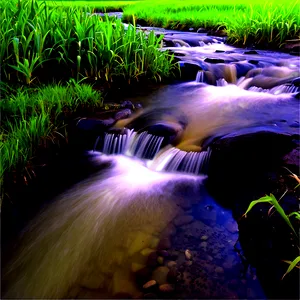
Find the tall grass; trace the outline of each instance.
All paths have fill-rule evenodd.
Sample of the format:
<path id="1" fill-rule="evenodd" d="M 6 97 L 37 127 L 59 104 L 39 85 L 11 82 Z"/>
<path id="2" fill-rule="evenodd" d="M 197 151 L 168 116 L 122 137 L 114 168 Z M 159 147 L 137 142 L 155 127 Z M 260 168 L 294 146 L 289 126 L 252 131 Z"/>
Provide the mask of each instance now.
<path id="1" fill-rule="evenodd" d="M 142 20 L 153 26 L 161 26 L 166 28 L 179 29 L 183 29 L 203 27 L 211 29 L 226 28 L 227 34 L 230 42 L 242 45 L 253 44 L 268 46 L 275 46 L 279 47 L 283 45 L 287 39 L 299 38 L 300 28 L 299 0 L 293 0 L 288 2 L 281 0 L 270 2 L 271 1 L 264 2 L 256 0 L 249 1 L 243 0 L 230 0 L 222 1 L 218 0 L 204 1 L 188 0 L 184 1 L 176 0 L 147 0 L 142 3 L 133 4 L 124 8 L 124 20 L 131 21 L 133 14 L 138 21 Z"/>
<path id="2" fill-rule="evenodd" d="M 143 32 L 137 32 L 136 26 L 129 26 L 126 31 L 120 20 L 113 20 L 92 14 L 92 10 L 87 7 L 83 8 L 69 7 L 70 8 L 49 7 L 47 2 L 38 2 L 34 0 L 2 2 L 0 29 L 0 38 L 2 42 L 0 46 L 2 80 L 6 82 L 18 82 L 28 85 L 41 82 L 50 82 L 54 79 L 62 80 L 87 78 L 92 81 L 111 82 L 122 79 L 129 82 L 143 78 L 159 80 L 170 76 L 174 69 L 173 58 L 168 53 L 159 51 L 162 37 L 158 38 L 153 33 L 148 36 Z"/>
<path id="3" fill-rule="evenodd" d="M 7 95 L 0 103 L 0 109 L 2 115 L 0 137 L 0 149 L 1 153 L 0 162 L 0 177 L 1 179 L 6 171 L 17 169 L 22 170 L 34 155 L 37 148 L 44 145 L 48 140 L 51 144 L 55 142 L 55 136 L 62 136 L 67 137 L 67 132 L 59 130 L 65 126 L 65 119 L 63 116 L 65 112 L 73 112 L 82 106 L 86 107 L 90 106 L 94 107 L 103 105 L 101 96 L 88 85 L 80 85 L 74 82 L 70 82 L 67 86 L 55 85 L 42 87 L 38 89 L 33 89 L 19 90 L 14 94 Z"/>

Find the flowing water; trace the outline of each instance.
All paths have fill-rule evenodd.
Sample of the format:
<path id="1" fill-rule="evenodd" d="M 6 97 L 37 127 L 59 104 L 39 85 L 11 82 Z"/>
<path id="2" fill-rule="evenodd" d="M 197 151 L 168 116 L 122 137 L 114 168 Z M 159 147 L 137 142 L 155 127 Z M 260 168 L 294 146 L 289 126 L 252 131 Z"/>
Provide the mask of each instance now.
<path id="1" fill-rule="evenodd" d="M 165 32 L 165 40 L 177 47 L 169 47 L 181 60 L 182 67 L 186 68 L 188 62 L 202 68 L 195 72 L 195 80 L 166 87 L 144 101 L 151 104 L 144 111 L 129 119 L 119 121 L 114 129 L 126 127 L 120 134 L 112 131 L 98 137 L 91 155 L 94 164 L 99 166 L 99 172 L 79 183 L 61 195 L 24 230 L 15 259 L 4 268 L 4 298 L 83 298 L 170 297 L 169 291 L 174 298 L 265 298 L 258 281 L 250 274 L 240 280 L 240 273 L 243 263 L 234 249 L 238 237 L 236 224 L 229 212 L 215 203 L 205 190 L 205 180 L 212 150 L 204 144 L 208 138 L 222 136 L 236 132 L 248 132 L 257 128 L 292 134 L 298 134 L 299 105 L 296 95 L 298 91 L 299 61 L 294 57 L 284 54 L 262 51 L 258 54 L 243 54 L 242 50 L 225 45 L 221 38 L 210 38 L 202 34 L 184 34 L 173 31 Z M 156 279 L 157 290 L 146 292 L 140 287 L 151 279 Z M 179 272 L 174 282 L 170 273 Z M 220 60 L 208 62 L 207 57 Z"/>

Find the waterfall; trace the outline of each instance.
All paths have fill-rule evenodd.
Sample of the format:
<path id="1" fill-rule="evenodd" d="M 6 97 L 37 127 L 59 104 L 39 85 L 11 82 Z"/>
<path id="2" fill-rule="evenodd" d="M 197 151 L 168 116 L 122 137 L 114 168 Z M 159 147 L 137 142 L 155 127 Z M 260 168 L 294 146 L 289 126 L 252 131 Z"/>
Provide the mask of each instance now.
<path id="1" fill-rule="evenodd" d="M 196 76 L 196 80 L 194 81 L 199 82 L 203 82 L 201 83 L 205 82 L 204 79 L 204 71 L 198 71 Z"/>
<path id="2" fill-rule="evenodd" d="M 295 93 L 299 91 L 299 87 L 296 86 L 292 84 L 290 85 L 282 85 L 276 86 L 270 89 L 264 89 L 260 87 L 255 86 L 251 86 L 248 90 L 258 92 L 268 93 L 276 95 L 284 93 Z"/>
<path id="3" fill-rule="evenodd" d="M 98 136 L 95 143 L 94 151 L 99 151 L 105 154 L 125 154 L 128 156 L 134 156 L 140 158 L 148 159 L 152 159 L 155 155 L 160 149 L 165 137 L 152 135 L 147 132 L 138 133 L 133 130 L 125 129 L 125 132 L 121 134 L 113 133 L 105 133 L 104 137 Z"/>
<path id="4" fill-rule="evenodd" d="M 189 152 L 183 151 L 177 148 L 169 146 L 164 149 L 159 153 L 155 156 L 154 160 L 148 163 L 148 167 L 153 170 L 160 171 L 165 171 L 174 172 L 179 171 L 183 173 L 188 173 L 196 175 L 203 174 L 207 174 L 209 161 L 211 154 L 211 149 L 206 150 L 208 151 L 194 152 L 193 151 Z"/>

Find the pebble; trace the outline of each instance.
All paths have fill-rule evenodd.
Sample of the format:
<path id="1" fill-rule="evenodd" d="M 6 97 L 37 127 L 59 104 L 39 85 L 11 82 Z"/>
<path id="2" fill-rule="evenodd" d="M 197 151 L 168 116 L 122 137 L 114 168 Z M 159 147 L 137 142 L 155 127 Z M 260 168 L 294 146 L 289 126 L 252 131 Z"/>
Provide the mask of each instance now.
<path id="1" fill-rule="evenodd" d="M 175 290 L 174 285 L 170 284 L 163 284 L 159 286 L 159 290 L 162 292 L 167 293 L 173 292 Z"/>
<path id="2" fill-rule="evenodd" d="M 160 266 L 153 271 L 152 275 L 152 279 L 156 281 L 159 285 L 167 283 L 167 276 L 169 272 L 169 268 L 165 266 Z"/>
<path id="3" fill-rule="evenodd" d="M 167 267 L 171 269 L 172 268 L 176 266 L 177 266 L 177 262 L 173 261 L 169 261 L 167 264 Z"/>
<path id="4" fill-rule="evenodd" d="M 205 242 L 201 242 L 200 245 L 200 247 L 205 248 L 207 247 L 207 242 L 203 241 Z"/>
<path id="5" fill-rule="evenodd" d="M 201 235 L 201 240 L 206 241 L 208 238 L 208 236 L 204 235 L 202 237 Z"/>
<path id="6" fill-rule="evenodd" d="M 182 215 L 180 216 L 175 218 L 174 221 L 173 220 L 175 226 L 180 226 L 191 223 L 194 219 L 193 216 L 187 215 Z"/>
<path id="7" fill-rule="evenodd" d="M 161 256 L 160 256 L 157 258 L 157 262 L 162 265 L 164 262 L 164 258 Z"/>
<path id="8" fill-rule="evenodd" d="M 144 287 L 142 288 L 147 289 L 156 285 L 158 283 L 154 280 L 151 280 L 149 281 L 142 286 Z"/>
<path id="9" fill-rule="evenodd" d="M 191 260 L 192 259 L 192 255 L 191 251 L 187 249 L 185 252 L 185 256 L 187 260 Z"/>

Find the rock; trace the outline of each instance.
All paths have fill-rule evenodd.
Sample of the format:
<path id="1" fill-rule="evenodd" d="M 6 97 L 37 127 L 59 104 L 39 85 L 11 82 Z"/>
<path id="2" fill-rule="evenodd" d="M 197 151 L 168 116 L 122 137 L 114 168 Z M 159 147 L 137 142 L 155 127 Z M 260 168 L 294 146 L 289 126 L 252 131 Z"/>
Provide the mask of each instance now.
<path id="1" fill-rule="evenodd" d="M 198 65 L 196 63 L 181 61 L 180 63 L 179 61 L 181 72 L 181 78 L 182 80 L 186 80 L 190 81 L 191 80 L 195 80 L 196 76 L 198 72 L 199 71 L 203 69 Z"/>
<path id="2" fill-rule="evenodd" d="M 171 269 L 172 268 L 177 266 L 177 263 L 174 261 L 170 261 L 167 263 L 167 267 Z"/>
<path id="3" fill-rule="evenodd" d="M 158 264 L 161 264 L 161 266 L 164 262 L 164 258 L 162 256 L 158 256 L 157 260 Z"/>
<path id="4" fill-rule="evenodd" d="M 77 123 L 77 128 L 84 131 L 90 131 L 95 133 L 99 133 L 114 125 L 116 121 L 112 118 L 105 119 L 103 120 L 99 119 L 87 118 L 81 118 Z"/>
<path id="5" fill-rule="evenodd" d="M 180 226 L 191 223 L 194 219 L 193 216 L 189 215 L 182 215 L 177 217 L 176 217 L 173 222 L 175 226 Z"/>
<path id="6" fill-rule="evenodd" d="M 226 51 L 222 50 L 215 50 L 215 53 L 224 53 Z"/>
<path id="7" fill-rule="evenodd" d="M 153 249 L 149 248 L 146 248 L 144 249 L 140 252 L 141 254 L 142 255 L 146 257 L 147 257 L 152 253 L 157 252 Z"/>
<path id="8" fill-rule="evenodd" d="M 197 33 L 205 33 L 208 31 L 204 28 L 198 28 Z"/>
<path id="9" fill-rule="evenodd" d="M 133 112 L 129 109 L 124 109 L 120 111 L 119 111 L 115 114 L 114 118 L 117 122 L 119 120 L 128 118 L 132 113 Z"/>
<path id="10" fill-rule="evenodd" d="M 212 64 L 225 63 L 225 60 L 221 59 L 213 58 L 205 58 L 204 62 L 210 63 Z"/>
<path id="11" fill-rule="evenodd" d="M 147 289 L 156 285 L 158 283 L 154 280 L 151 280 L 149 281 L 142 286 L 144 287 L 142 288 Z"/>
<path id="12" fill-rule="evenodd" d="M 164 238 L 160 240 L 157 247 L 158 249 L 162 250 L 166 249 L 170 249 L 171 247 L 171 242 L 169 238 Z"/>
<path id="13" fill-rule="evenodd" d="M 289 125 L 290 127 L 295 128 L 299 128 L 300 126 L 299 122 L 295 121 L 291 123 L 289 123 Z"/>
<path id="14" fill-rule="evenodd" d="M 201 240 L 206 241 L 208 238 L 208 236 L 204 235 L 202 237 L 201 235 Z"/>
<path id="15" fill-rule="evenodd" d="M 125 101 L 121 103 L 121 107 L 126 108 L 132 110 L 134 109 L 134 106 L 132 102 L 128 100 L 125 100 Z"/>
<path id="16" fill-rule="evenodd" d="M 260 54 L 256 51 L 254 50 L 248 50 L 250 51 L 245 51 L 244 54 L 249 55 L 253 55 Z"/>
<path id="17" fill-rule="evenodd" d="M 192 259 L 192 255 L 191 251 L 187 249 L 186 251 L 185 249 L 185 256 L 187 260 L 191 260 Z"/>
<path id="18" fill-rule="evenodd" d="M 167 293 L 173 292 L 175 289 L 174 285 L 170 284 L 163 284 L 159 286 L 159 290 L 162 292 Z"/>
<path id="19" fill-rule="evenodd" d="M 145 233 L 141 231 L 139 231 L 132 234 L 134 235 L 134 239 L 130 245 L 129 244 L 128 252 L 129 256 L 130 256 L 137 252 L 140 252 L 142 249 L 150 247 L 153 248 L 152 246 L 153 236 L 149 234 Z"/>
<path id="20" fill-rule="evenodd" d="M 191 27 L 190 29 L 189 27 L 189 31 L 194 31 L 195 29 Z"/>
<path id="21" fill-rule="evenodd" d="M 167 276 L 169 272 L 169 268 L 165 266 L 160 266 L 153 271 L 152 275 L 152 279 L 156 281 L 159 285 L 167 283 Z"/>
<path id="22" fill-rule="evenodd" d="M 207 242 L 203 241 L 205 242 L 201 242 L 200 245 L 200 247 L 205 248 L 207 247 Z"/>

